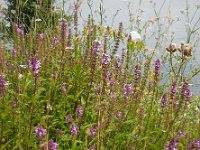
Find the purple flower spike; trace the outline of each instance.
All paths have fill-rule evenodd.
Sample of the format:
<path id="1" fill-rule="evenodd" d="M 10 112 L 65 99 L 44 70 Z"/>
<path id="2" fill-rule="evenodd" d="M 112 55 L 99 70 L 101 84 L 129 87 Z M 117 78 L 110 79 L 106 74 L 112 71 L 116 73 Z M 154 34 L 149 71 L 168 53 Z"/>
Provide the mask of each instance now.
<path id="1" fill-rule="evenodd" d="M 102 45 L 100 41 L 95 40 L 93 43 L 91 50 L 91 57 L 93 57 L 97 55 L 99 55 L 100 51 L 101 51 Z"/>
<path id="2" fill-rule="evenodd" d="M 155 62 L 155 66 L 154 64 L 155 68 L 155 71 L 154 71 L 156 79 L 158 79 L 158 78 L 160 75 L 161 63 L 161 59 L 157 59 Z"/>
<path id="3" fill-rule="evenodd" d="M 65 21 L 62 21 L 60 24 L 60 29 L 61 33 L 65 31 L 67 27 L 67 25 Z"/>
<path id="4" fill-rule="evenodd" d="M 67 122 L 68 123 L 72 122 L 73 119 L 71 114 L 68 114 L 65 118 L 65 119 Z"/>
<path id="5" fill-rule="evenodd" d="M 37 34 L 36 37 L 36 38 L 40 39 L 44 39 L 46 36 L 46 34 L 42 33 L 41 34 Z"/>
<path id="6" fill-rule="evenodd" d="M 47 133 L 46 129 L 43 128 L 42 125 L 37 126 L 39 127 L 35 127 L 35 132 L 38 139 L 42 139 L 42 137 L 44 137 Z"/>
<path id="7" fill-rule="evenodd" d="M 178 150 L 178 145 L 179 139 L 177 138 L 172 138 L 172 140 L 168 142 L 167 147 L 166 145 L 165 150 Z"/>
<path id="8" fill-rule="evenodd" d="M 72 124 L 70 128 L 72 130 L 70 131 L 72 135 L 76 135 L 78 133 L 77 129 L 77 125 L 73 124 Z"/>
<path id="9" fill-rule="evenodd" d="M 81 117 L 83 114 L 83 110 L 81 105 L 78 105 L 76 109 L 76 112 L 79 117 Z"/>
<path id="10" fill-rule="evenodd" d="M 48 145 L 48 149 L 51 150 L 57 150 L 58 148 L 58 144 L 52 140 L 49 140 Z"/>
<path id="11" fill-rule="evenodd" d="M 175 95 L 177 91 L 177 83 L 175 81 L 172 85 L 171 92 L 172 95 Z"/>
<path id="12" fill-rule="evenodd" d="M 171 98 L 174 99 L 176 95 L 178 87 L 177 83 L 175 81 L 172 85 L 171 90 Z"/>
<path id="13" fill-rule="evenodd" d="M 17 106 L 17 102 L 14 100 L 13 99 L 10 103 L 11 108 L 13 109 Z"/>
<path id="14" fill-rule="evenodd" d="M 93 145 L 86 150 L 95 150 L 95 146 Z"/>
<path id="15" fill-rule="evenodd" d="M 183 82 L 181 87 L 182 91 L 182 95 L 186 98 L 188 98 L 192 97 L 192 92 L 190 90 L 190 86 L 187 82 Z"/>
<path id="16" fill-rule="evenodd" d="M 177 135 L 179 136 L 177 137 L 186 137 L 186 133 L 185 133 L 181 131 L 180 132 L 179 131 Z"/>
<path id="17" fill-rule="evenodd" d="M 177 104 L 176 99 L 177 88 L 178 90 L 177 86 L 178 86 L 176 82 L 174 82 L 171 87 L 171 94 L 170 92 L 171 102 L 170 103 L 174 105 L 175 108 Z"/>
<path id="18" fill-rule="evenodd" d="M 61 87 L 62 92 L 65 93 L 66 93 L 67 90 L 66 83 L 63 83 Z"/>
<path id="19" fill-rule="evenodd" d="M 109 84 L 111 91 L 114 91 L 116 86 L 116 83 L 114 79 L 115 78 L 109 77 Z"/>
<path id="20" fill-rule="evenodd" d="M 134 69 L 134 72 L 135 80 L 138 80 L 140 76 L 141 72 L 140 74 L 140 70 L 139 65 L 136 65 Z"/>
<path id="21" fill-rule="evenodd" d="M 39 73 L 39 68 L 41 67 L 40 64 L 41 64 L 39 58 L 38 60 L 37 56 L 33 56 L 29 62 L 29 66 L 33 73 L 34 78 L 35 77 L 38 77 Z"/>
<path id="22" fill-rule="evenodd" d="M 186 150 L 199 150 L 200 148 L 200 139 L 199 139 L 197 140 L 196 140 L 190 143 L 190 145 L 188 149 Z"/>
<path id="23" fill-rule="evenodd" d="M 0 75 L 0 91 L 4 91 L 6 87 L 7 88 L 8 87 L 8 83 L 5 79 L 5 76 L 4 75 Z"/>
<path id="24" fill-rule="evenodd" d="M 97 127 L 98 129 L 97 125 L 96 127 L 91 127 L 89 132 L 89 136 L 92 137 L 94 137 L 97 131 Z"/>
<path id="25" fill-rule="evenodd" d="M 160 69 L 161 65 L 161 59 L 157 59 L 155 62 L 155 67 L 156 69 Z"/>
<path id="26" fill-rule="evenodd" d="M 54 37 L 53 40 L 52 48 L 55 49 L 56 46 L 58 45 L 59 41 L 57 37 Z"/>
<path id="27" fill-rule="evenodd" d="M 103 54 L 103 65 L 109 65 L 111 60 L 110 56 L 106 54 Z"/>
<path id="28" fill-rule="evenodd" d="M 25 32 L 24 34 L 24 30 L 22 26 L 17 26 L 17 32 L 20 36 L 24 36 Z"/>
<path id="29" fill-rule="evenodd" d="M 124 84 L 123 88 L 125 97 L 128 98 L 132 93 L 133 89 L 132 88 L 132 84 Z"/>
<path id="30" fill-rule="evenodd" d="M 195 141 L 194 140 L 193 144 L 195 148 L 200 148 L 200 139 Z"/>
<path id="31" fill-rule="evenodd" d="M 17 55 L 17 52 L 14 48 L 11 52 L 12 58 L 15 59 Z"/>
<path id="32" fill-rule="evenodd" d="M 115 64 L 116 68 L 120 68 L 122 64 L 120 58 L 116 58 L 116 60 Z"/>
<path id="33" fill-rule="evenodd" d="M 116 114 L 116 117 L 119 119 L 121 119 L 123 116 L 122 112 L 120 111 L 119 110 Z"/>
<path id="34" fill-rule="evenodd" d="M 57 135 L 61 135 L 63 132 L 61 129 L 57 128 L 55 131 Z"/>
<path id="35" fill-rule="evenodd" d="M 166 92 L 162 97 L 161 96 L 160 102 L 162 109 L 165 109 L 168 105 L 168 97 Z"/>

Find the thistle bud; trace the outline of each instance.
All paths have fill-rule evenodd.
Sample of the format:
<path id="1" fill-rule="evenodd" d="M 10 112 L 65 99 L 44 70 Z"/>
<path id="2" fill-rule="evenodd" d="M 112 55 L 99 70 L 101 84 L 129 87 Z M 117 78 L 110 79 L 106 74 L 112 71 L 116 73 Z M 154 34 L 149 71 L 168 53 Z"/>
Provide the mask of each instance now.
<path id="1" fill-rule="evenodd" d="M 170 43 L 170 45 L 165 49 L 169 52 L 172 53 L 177 51 L 176 44 L 177 43 Z"/>

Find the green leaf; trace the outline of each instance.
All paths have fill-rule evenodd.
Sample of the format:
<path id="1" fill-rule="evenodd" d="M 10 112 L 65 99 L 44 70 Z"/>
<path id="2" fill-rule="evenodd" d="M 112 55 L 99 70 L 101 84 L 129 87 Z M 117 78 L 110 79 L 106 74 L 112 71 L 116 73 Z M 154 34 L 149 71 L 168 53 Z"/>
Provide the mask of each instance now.
<path id="1" fill-rule="evenodd" d="M 144 42 L 140 41 L 138 41 L 136 46 L 137 46 L 138 51 L 139 51 L 143 50 L 141 49 L 144 48 Z"/>

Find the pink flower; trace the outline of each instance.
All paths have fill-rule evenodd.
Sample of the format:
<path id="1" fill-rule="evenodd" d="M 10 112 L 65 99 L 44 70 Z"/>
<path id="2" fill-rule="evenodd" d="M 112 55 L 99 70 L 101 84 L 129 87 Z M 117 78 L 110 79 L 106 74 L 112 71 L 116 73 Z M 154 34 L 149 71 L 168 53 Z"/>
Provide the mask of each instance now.
<path id="1" fill-rule="evenodd" d="M 39 127 L 35 127 L 35 131 L 36 135 L 38 138 L 38 139 L 42 139 L 42 137 L 44 137 L 47 133 L 46 129 L 43 128 L 42 125 L 37 126 Z"/>
<path id="2" fill-rule="evenodd" d="M 34 78 L 35 77 L 38 77 L 39 73 L 39 69 L 41 66 L 39 65 L 41 65 L 40 61 L 37 56 L 33 56 L 29 62 L 29 66 L 33 73 Z"/>

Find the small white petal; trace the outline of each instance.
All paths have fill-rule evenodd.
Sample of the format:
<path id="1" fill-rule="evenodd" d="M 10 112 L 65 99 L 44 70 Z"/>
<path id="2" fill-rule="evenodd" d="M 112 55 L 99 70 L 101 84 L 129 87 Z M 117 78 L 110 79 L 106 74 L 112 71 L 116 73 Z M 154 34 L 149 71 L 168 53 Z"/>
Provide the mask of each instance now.
<path id="1" fill-rule="evenodd" d="M 130 31 L 131 39 L 132 40 L 136 42 L 141 40 L 141 37 L 137 31 L 132 31 L 131 33 Z"/>
<path id="2" fill-rule="evenodd" d="M 39 18 L 35 19 L 36 23 L 37 22 L 43 21 Z"/>
<path id="3" fill-rule="evenodd" d="M 22 67 L 20 68 L 26 68 L 26 65 L 22 65 L 24 64 L 18 66 Z"/>

